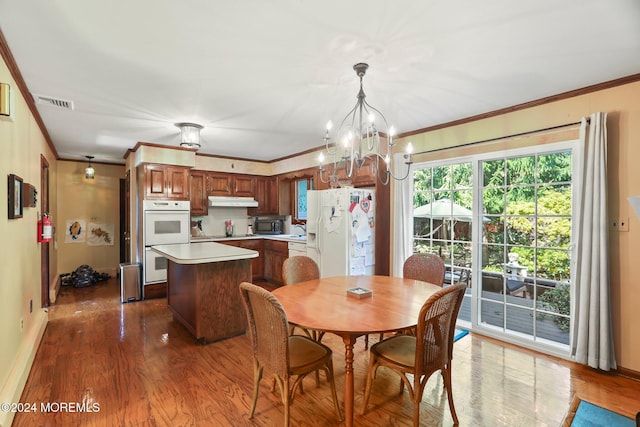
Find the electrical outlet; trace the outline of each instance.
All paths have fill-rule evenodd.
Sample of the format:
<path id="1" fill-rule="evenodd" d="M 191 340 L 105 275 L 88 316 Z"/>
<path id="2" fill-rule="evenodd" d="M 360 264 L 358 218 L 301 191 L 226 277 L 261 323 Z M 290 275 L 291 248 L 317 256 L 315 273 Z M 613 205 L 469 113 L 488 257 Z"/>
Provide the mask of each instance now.
<path id="1" fill-rule="evenodd" d="M 22 317 L 20 320 L 20 331 L 22 332 L 24 328 L 24 323 Z"/>
<path id="2" fill-rule="evenodd" d="M 618 221 L 618 231 L 623 232 L 627 232 L 629 231 L 628 224 L 629 219 L 627 218 L 620 218 Z"/>
<path id="3" fill-rule="evenodd" d="M 618 231 L 619 224 L 617 219 L 616 219 L 611 222 L 611 227 L 613 231 Z"/>

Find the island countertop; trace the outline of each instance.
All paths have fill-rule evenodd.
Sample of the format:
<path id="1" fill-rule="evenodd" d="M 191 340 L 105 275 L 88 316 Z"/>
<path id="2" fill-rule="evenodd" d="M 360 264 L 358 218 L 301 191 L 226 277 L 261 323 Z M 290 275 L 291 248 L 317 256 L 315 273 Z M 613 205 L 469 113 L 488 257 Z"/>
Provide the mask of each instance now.
<path id="1" fill-rule="evenodd" d="M 178 264 L 200 264 L 256 258 L 259 255 L 257 251 L 211 242 L 194 243 L 181 244 L 159 245 L 151 246 L 151 249 L 170 260 Z"/>

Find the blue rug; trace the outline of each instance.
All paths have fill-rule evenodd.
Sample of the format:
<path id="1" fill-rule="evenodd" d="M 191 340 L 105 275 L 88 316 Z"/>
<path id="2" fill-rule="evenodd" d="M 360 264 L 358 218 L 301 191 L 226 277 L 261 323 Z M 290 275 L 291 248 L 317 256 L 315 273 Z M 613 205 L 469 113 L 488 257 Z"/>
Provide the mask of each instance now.
<path id="1" fill-rule="evenodd" d="M 454 342 L 460 339 L 468 334 L 468 331 L 466 330 L 456 329 L 455 332 L 454 338 Z"/>
<path id="2" fill-rule="evenodd" d="M 567 425 L 574 427 L 636 427 L 636 421 L 611 411 L 582 400 L 580 400 L 578 404 L 570 424 L 564 423 Z M 573 410 L 570 410 L 569 417 L 572 415 Z"/>

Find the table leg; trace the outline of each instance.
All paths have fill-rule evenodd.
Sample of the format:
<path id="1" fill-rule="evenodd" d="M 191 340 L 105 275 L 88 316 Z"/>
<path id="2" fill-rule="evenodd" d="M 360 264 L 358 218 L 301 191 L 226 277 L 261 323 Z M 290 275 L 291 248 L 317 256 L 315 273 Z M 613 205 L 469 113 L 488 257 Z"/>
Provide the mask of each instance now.
<path id="1" fill-rule="evenodd" d="M 345 347 L 345 388 L 344 395 L 345 423 L 347 427 L 353 427 L 354 411 L 354 377 L 353 368 L 354 354 L 353 349 L 357 336 L 351 335 L 342 336 Z"/>

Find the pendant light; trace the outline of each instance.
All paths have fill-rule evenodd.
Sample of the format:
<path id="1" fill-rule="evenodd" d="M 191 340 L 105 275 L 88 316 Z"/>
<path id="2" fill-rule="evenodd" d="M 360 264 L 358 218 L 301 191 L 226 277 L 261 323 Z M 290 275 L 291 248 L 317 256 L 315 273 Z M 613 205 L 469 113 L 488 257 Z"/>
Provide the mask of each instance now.
<path id="1" fill-rule="evenodd" d="M 85 178 L 88 179 L 94 179 L 95 177 L 95 169 L 92 167 L 91 162 L 91 160 L 95 157 L 93 156 L 84 156 L 88 159 L 89 163 L 88 167 L 86 168 L 85 169 Z"/>

